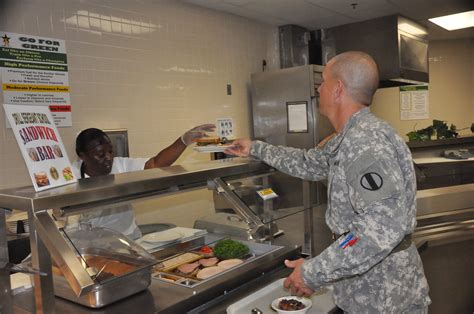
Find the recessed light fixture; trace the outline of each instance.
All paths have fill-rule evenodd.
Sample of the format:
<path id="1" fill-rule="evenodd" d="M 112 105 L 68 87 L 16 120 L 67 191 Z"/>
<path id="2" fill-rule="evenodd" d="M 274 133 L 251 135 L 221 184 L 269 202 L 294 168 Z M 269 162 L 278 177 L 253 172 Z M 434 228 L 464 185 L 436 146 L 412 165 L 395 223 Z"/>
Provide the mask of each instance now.
<path id="1" fill-rule="evenodd" d="M 460 13 L 449 15 L 433 18 L 431 18 L 428 20 L 450 31 L 465 28 L 474 27 L 474 10 L 468 11 Z"/>

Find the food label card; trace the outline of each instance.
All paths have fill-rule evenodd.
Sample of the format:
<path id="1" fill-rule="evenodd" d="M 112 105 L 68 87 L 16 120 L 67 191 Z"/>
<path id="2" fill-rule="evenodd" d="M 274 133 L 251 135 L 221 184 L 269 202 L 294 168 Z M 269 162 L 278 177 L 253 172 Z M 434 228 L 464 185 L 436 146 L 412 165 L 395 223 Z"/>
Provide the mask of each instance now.
<path id="1" fill-rule="evenodd" d="M 266 200 L 278 197 L 278 196 L 271 188 L 267 188 L 262 190 L 257 191 L 258 195 L 264 200 Z"/>
<path id="2" fill-rule="evenodd" d="M 8 121 L 9 121 L 26 164 L 36 192 L 51 188 L 71 183 L 78 182 L 73 174 L 70 163 L 59 134 L 48 107 L 40 106 L 34 106 L 12 105 L 4 104 L 4 108 Z"/>

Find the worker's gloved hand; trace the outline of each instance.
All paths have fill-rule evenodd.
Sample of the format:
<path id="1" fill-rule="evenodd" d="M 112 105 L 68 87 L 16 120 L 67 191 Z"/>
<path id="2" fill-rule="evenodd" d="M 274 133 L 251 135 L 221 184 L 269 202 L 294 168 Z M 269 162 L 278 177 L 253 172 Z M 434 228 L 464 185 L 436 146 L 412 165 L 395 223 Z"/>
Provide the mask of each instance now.
<path id="1" fill-rule="evenodd" d="M 182 135 L 181 138 L 182 142 L 187 146 L 193 143 L 196 139 L 209 136 L 205 133 L 207 132 L 211 132 L 215 130 L 215 125 L 213 124 L 205 124 L 194 127 Z"/>

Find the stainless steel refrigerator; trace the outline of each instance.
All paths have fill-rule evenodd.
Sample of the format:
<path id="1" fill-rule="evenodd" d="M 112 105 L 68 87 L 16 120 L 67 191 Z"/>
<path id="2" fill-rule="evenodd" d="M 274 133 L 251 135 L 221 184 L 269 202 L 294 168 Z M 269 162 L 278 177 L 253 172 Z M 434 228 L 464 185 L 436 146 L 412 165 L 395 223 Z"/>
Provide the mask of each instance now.
<path id="1" fill-rule="evenodd" d="M 315 65 L 306 65 L 266 72 L 252 74 L 251 81 L 251 88 L 253 123 L 253 135 L 255 139 L 260 139 L 275 145 L 282 145 L 300 148 L 309 148 L 313 147 L 333 130 L 327 119 L 318 113 L 318 94 L 317 89 L 322 81 L 323 66 Z"/>
<path id="2" fill-rule="evenodd" d="M 318 108 L 319 102 L 319 95 L 317 90 L 322 81 L 323 66 L 315 65 L 305 65 L 272 71 L 252 74 L 251 81 L 251 95 L 253 122 L 253 138 L 265 141 L 272 144 L 307 149 L 314 147 L 323 139 L 334 131 L 327 118 L 319 114 Z M 311 207 L 317 209 L 305 212 L 305 224 L 308 229 L 307 220 L 312 219 L 317 230 L 305 230 L 305 250 L 313 255 L 318 253 L 329 243 L 328 230 L 324 222 L 324 214 L 327 197 L 325 183 L 307 182 L 282 174 L 272 176 L 270 186 L 282 194 L 286 195 L 285 204 L 279 204 L 279 208 Z M 314 235 L 312 239 L 306 238 L 310 234 Z M 309 194 L 309 200 L 304 194 Z"/>
<path id="3" fill-rule="evenodd" d="M 318 109 L 319 99 L 318 88 L 322 81 L 323 66 L 315 65 L 306 65 L 266 72 L 252 74 L 251 81 L 251 94 L 253 121 L 253 137 L 275 145 L 280 145 L 308 149 L 316 146 L 320 141 L 333 132 L 333 129 L 326 117 L 320 115 Z M 297 179 L 286 177 L 280 182 L 275 182 L 279 189 L 292 190 L 292 203 L 288 207 L 301 205 L 301 194 L 298 194 L 299 187 Z M 324 195 L 313 194 L 312 203 L 317 205 L 325 201 Z"/>

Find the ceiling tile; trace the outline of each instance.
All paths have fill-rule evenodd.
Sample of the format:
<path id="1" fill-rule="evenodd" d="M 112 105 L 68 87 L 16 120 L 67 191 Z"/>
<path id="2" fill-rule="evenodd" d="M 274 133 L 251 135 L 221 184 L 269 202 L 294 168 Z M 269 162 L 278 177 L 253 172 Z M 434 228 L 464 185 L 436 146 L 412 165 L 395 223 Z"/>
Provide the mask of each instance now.
<path id="1" fill-rule="evenodd" d="M 235 1 L 233 0 L 226 0 L 225 2 L 221 0 L 184 0 L 184 2 L 204 7 L 211 9 L 225 12 L 236 15 L 242 16 L 247 18 L 274 26 L 283 25 L 290 23 L 288 20 L 282 19 L 269 15 L 264 12 L 263 13 L 253 10 L 248 9 L 244 6 L 235 5 L 226 2 Z M 252 0 L 250 1 L 245 1 L 246 2 L 251 2 L 256 0 Z M 243 1 L 239 1 L 243 3 Z"/>
<path id="2" fill-rule="evenodd" d="M 332 15 L 334 16 L 329 16 L 312 20 L 310 21 L 303 21 L 302 23 L 298 23 L 297 21 L 291 23 L 303 26 L 311 30 L 316 30 L 324 28 L 328 28 L 346 24 L 351 23 L 357 22 L 357 20 L 355 20 L 343 15 Z"/>
<path id="3" fill-rule="evenodd" d="M 393 14 L 399 14 L 416 21 L 428 27 L 430 31 L 429 40 L 437 39 L 474 37 L 474 30 L 461 30 L 449 32 L 434 25 L 427 20 L 428 18 L 470 10 L 474 10 L 474 0 L 469 0 L 181 0 L 181 1 L 241 16 L 264 23 L 276 26 L 288 24 L 296 24 L 312 30 L 331 27 Z M 357 3 L 356 9 L 352 8 L 351 3 Z"/>
<path id="4" fill-rule="evenodd" d="M 309 3 L 346 16 L 359 21 L 365 20 L 397 13 L 398 7 L 385 0 L 305 0 Z M 351 5 L 355 3 L 355 6 Z"/>
<path id="5" fill-rule="evenodd" d="M 334 13 L 323 8 L 315 6 L 303 0 L 256 0 L 244 6 L 244 7 L 249 10 L 255 11 L 283 19 L 302 20 L 309 20 L 327 17 L 329 15 L 334 15 Z"/>

